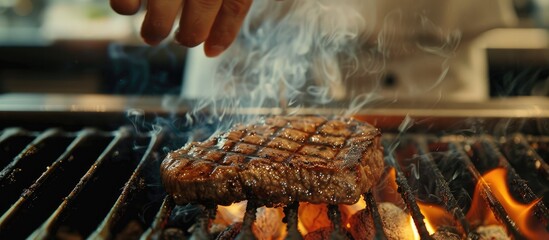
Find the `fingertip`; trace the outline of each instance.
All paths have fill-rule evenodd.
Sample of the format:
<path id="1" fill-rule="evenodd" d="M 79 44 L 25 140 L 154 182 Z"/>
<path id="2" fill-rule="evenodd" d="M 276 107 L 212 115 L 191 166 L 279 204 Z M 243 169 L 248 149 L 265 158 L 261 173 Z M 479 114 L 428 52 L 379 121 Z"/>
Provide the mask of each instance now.
<path id="1" fill-rule="evenodd" d="M 224 0 L 186 0 L 180 20 L 179 29 L 176 35 L 177 42 L 186 47 L 195 47 L 204 42 L 208 39 L 210 32 Z"/>
<path id="2" fill-rule="evenodd" d="M 220 45 L 213 45 L 206 43 L 204 46 L 204 51 L 206 56 L 209 57 L 216 57 L 223 53 L 226 49 L 226 46 Z"/>
<path id="3" fill-rule="evenodd" d="M 110 0 L 110 4 L 112 9 L 117 13 L 123 15 L 132 15 L 138 12 L 141 6 L 141 1 L 139 0 Z"/>
<path id="4" fill-rule="evenodd" d="M 151 46 L 155 46 L 161 43 L 163 39 L 159 39 L 144 37 L 142 36 L 143 39 L 145 43 Z"/>
<path id="5" fill-rule="evenodd" d="M 229 48 L 234 41 L 239 28 L 236 26 L 232 26 L 234 29 L 228 31 L 224 31 L 217 28 L 212 30 L 205 43 L 204 48 L 207 57 L 215 57 L 219 55 L 224 52 L 228 48 Z"/>
<path id="6" fill-rule="evenodd" d="M 223 52 L 235 41 L 243 21 L 251 5 L 252 0 L 234 0 L 230 1 L 224 1 L 219 13 L 206 41 L 205 48 L 205 54 L 210 57 L 214 57 L 219 55 Z"/>
<path id="7" fill-rule="evenodd" d="M 148 21 L 144 21 L 144 22 L 141 29 L 141 36 L 145 43 L 146 43 L 153 46 L 157 45 L 164 40 L 167 36 L 167 34 L 160 33 L 157 28 L 151 27 L 150 26 L 147 22 Z"/>
<path id="8" fill-rule="evenodd" d="M 176 41 L 183 46 L 191 48 L 191 47 L 195 47 L 206 41 L 206 36 L 199 36 L 198 34 L 194 33 L 185 33 L 181 31 L 178 30 L 175 37 Z"/>

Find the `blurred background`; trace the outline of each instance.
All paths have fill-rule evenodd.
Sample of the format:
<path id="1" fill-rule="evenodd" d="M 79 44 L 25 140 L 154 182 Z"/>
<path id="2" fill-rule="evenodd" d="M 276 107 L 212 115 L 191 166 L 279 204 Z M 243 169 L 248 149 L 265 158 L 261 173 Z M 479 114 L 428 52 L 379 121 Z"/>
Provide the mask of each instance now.
<path id="1" fill-rule="evenodd" d="M 143 14 L 130 17 L 118 15 L 111 10 L 108 1 L 88 0 L 52 0 L 48 1 L 36 0 L 0 0 L 0 93 L 90 93 L 155 95 L 160 94 L 179 93 L 185 56 L 185 49 L 174 44 L 166 44 L 160 47 L 149 47 L 142 43 L 138 33 Z"/>
<path id="2" fill-rule="evenodd" d="M 139 38 L 139 29 L 143 14 L 130 17 L 117 15 L 110 8 L 108 1 L 88 0 L 0 0 L 0 93 L 91 93 L 133 95 L 160 95 L 169 94 L 178 95 L 181 91 L 187 50 L 170 42 L 158 47 L 147 47 Z M 549 0 L 513 0 L 514 9 L 519 19 L 518 25 L 504 29 L 497 29 L 485 34 L 486 42 L 477 50 L 483 52 L 477 56 L 487 63 L 486 79 L 489 83 L 490 97 L 543 95 L 549 95 L 549 51 L 548 47 L 549 7 Z M 399 80 L 389 75 L 383 83 L 389 88 Z"/>

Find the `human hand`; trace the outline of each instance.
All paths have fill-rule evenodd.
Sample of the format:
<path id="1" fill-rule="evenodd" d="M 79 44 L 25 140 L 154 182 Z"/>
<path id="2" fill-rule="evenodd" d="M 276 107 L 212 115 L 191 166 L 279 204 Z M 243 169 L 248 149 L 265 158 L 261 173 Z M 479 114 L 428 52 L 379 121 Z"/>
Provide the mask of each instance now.
<path id="1" fill-rule="evenodd" d="M 204 50 L 206 55 L 210 57 L 214 57 L 222 53 L 234 41 L 253 0 L 147 0 L 147 11 L 144 21 L 142 25 L 141 34 L 146 43 L 153 45 L 158 44 L 169 35 L 179 12 L 181 11 L 181 15 L 179 23 L 179 28 L 176 34 L 175 39 L 181 44 L 188 47 L 194 47 L 204 42 Z M 139 11 L 142 0 L 110 0 L 111 7 L 118 13 L 125 15 L 132 15 Z"/>

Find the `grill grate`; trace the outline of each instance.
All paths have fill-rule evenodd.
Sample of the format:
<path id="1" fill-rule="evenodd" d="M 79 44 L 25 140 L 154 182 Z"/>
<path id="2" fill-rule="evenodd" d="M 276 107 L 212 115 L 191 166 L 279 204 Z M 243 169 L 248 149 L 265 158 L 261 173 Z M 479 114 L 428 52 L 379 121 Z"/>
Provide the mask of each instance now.
<path id="1" fill-rule="evenodd" d="M 0 239 L 18 239 L 28 237 L 37 239 L 62 238 L 163 239 L 167 230 L 183 226 L 174 222 L 176 207 L 171 198 L 165 196 L 160 183 L 158 168 L 169 144 L 175 138 L 164 130 L 146 133 L 137 133 L 132 128 L 122 127 L 113 131 L 104 131 L 90 128 L 77 131 L 66 131 L 54 128 L 39 132 L 15 128 L 4 129 L 0 136 L 0 193 Z M 549 179 L 549 138 L 518 134 L 497 138 L 487 135 L 465 137 L 456 135 L 437 136 L 430 134 L 412 134 L 396 135 L 388 133 L 381 138 L 385 149 L 387 165 L 394 168 L 401 201 L 406 210 L 412 217 L 422 239 L 431 239 L 417 201 L 432 203 L 442 207 L 453 216 L 458 226 L 454 226 L 462 236 L 473 239 L 479 237 L 464 214 L 471 206 L 471 194 L 482 174 L 496 167 L 505 167 L 508 171 L 508 180 L 511 189 L 517 199 L 524 203 L 533 201 L 548 193 Z M 517 239 L 525 238 L 522 232 L 509 216 L 489 185 L 485 184 L 481 186 L 483 200 L 488 203 L 492 211 L 511 236 Z M 376 239 L 388 239 L 377 204 L 383 200 L 378 190 L 363 195 L 367 205 L 366 210 L 372 218 Z M 204 212 L 192 220 L 198 223 L 193 233 L 195 238 L 200 239 L 208 235 L 209 222 L 216 214 L 216 206 L 197 207 Z M 300 239 L 297 216 L 299 203 L 284 207 L 289 239 Z M 252 227 L 257 206 L 249 201 L 239 237 L 245 239 L 253 234 Z M 348 235 L 344 226 L 340 225 L 341 214 L 336 206 L 328 206 L 328 214 L 335 231 L 332 237 L 342 238 Z M 535 215 L 545 226 L 549 226 L 548 198 L 544 198 L 535 205 Z M 187 235 L 188 228 L 194 223 L 188 223 L 181 233 Z"/>
<path id="2" fill-rule="evenodd" d="M 37 239 L 44 238 L 61 238 L 94 236 L 111 237 L 126 231 L 132 226 L 136 229 L 147 228 L 161 202 L 155 200 L 163 195 L 158 179 L 153 179 L 153 174 L 143 172 L 157 169 L 160 147 L 164 133 L 137 134 L 127 128 L 121 128 L 115 131 L 107 132 L 94 129 L 86 129 L 76 132 L 68 132 L 58 129 L 49 129 L 41 133 L 24 131 L 19 129 L 7 129 L 3 131 L 0 146 L 6 146 L 2 155 L 4 159 L 13 158 L 0 173 L 0 190 L 3 194 L 0 203 L 0 239 L 18 239 L 30 236 Z M 139 216 L 135 213 L 143 213 L 143 207 L 149 208 L 149 216 Z M 14 154 L 16 149 L 22 149 L 19 154 Z"/>

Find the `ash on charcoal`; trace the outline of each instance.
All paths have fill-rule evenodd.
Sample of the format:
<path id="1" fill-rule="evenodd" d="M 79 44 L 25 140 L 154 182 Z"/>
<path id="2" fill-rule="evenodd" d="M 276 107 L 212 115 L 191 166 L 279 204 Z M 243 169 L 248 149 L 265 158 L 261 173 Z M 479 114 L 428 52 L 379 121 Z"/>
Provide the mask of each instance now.
<path id="1" fill-rule="evenodd" d="M 391 203 L 384 202 L 378 205 L 378 210 L 380 215 L 387 239 L 402 240 L 407 239 L 414 240 L 414 234 L 409 222 L 409 216 L 401 209 L 397 206 Z M 373 239 L 375 235 L 375 229 L 370 212 L 364 209 L 359 211 L 351 217 L 350 222 L 352 227 L 349 231 L 355 240 L 360 240 Z"/>
<path id="2" fill-rule="evenodd" d="M 365 240 L 374 239 L 375 233 L 375 229 L 373 221 L 369 211 L 364 209 L 357 212 L 351 217 L 350 222 L 351 226 L 354 226 L 348 231 L 350 231 L 355 240 Z"/>
<path id="3" fill-rule="evenodd" d="M 480 237 L 479 240 L 510 240 L 511 238 L 507 235 L 506 231 L 503 226 L 495 225 L 489 225 L 487 226 L 482 226 L 478 227 L 475 231 L 479 234 Z"/>
<path id="4" fill-rule="evenodd" d="M 435 240 L 458 240 L 462 239 L 455 229 L 445 228 L 439 228 L 435 233 L 430 236 Z"/>

